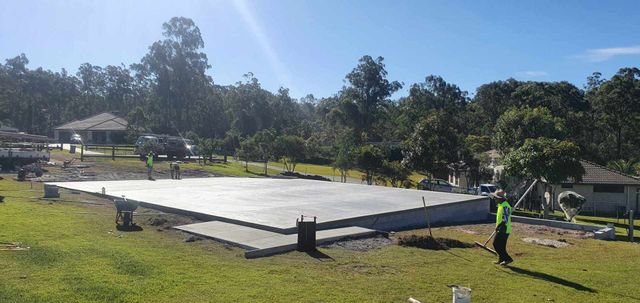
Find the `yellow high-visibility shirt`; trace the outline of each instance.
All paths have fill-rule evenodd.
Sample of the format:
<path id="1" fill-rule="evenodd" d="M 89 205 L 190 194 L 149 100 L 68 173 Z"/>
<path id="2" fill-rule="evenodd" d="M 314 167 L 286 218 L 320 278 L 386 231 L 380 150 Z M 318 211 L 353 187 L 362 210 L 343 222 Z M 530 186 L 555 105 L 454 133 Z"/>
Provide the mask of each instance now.
<path id="1" fill-rule="evenodd" d="M 506 228 L 506 234 L 510 234 L 512 229 L 511 222 L 511 218 L 512 208 L 508 202 L 506 201 L 501 202 L 503 203 L 498 204 L 497 208 L 496 219 L 496 227 L 499 225 L 503 222 L 505 222 Z"/>
<path id="2" fill-rule="evenodd" d="M 147 157 L 147 162 L 146 160 L 147 167 L 153 167 L 153 156 L 152 154 L 148 154 Z"/>

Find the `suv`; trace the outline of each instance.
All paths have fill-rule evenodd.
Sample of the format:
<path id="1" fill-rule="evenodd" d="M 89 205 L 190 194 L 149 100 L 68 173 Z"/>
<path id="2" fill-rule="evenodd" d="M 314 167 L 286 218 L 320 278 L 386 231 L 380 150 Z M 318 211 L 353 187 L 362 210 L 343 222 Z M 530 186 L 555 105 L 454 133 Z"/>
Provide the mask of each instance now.
<path id="1" fill-rule="evenodd" d="M 452 192 L 454 186 L 448 182 L 444 180 L 440 179 L 430 179 L 424 178 L 417 184 L 417 188 L 423 190 L 427 190 L 445 192 Z"/>
<path id="2" fill-rule="evenodd" d="M 140 155 L 141 159 L 145 157 L 148 151 L 144 150 L 145 145 L 149 144 L 153 144 L 155 146 L 155 150 L 152 151 L 156 155 L 164 154 L 164 145 L 162 141 L 157 136 L 149 135 L 144 135 L 138 137 L 134 146 L 134 153 Z"/>
<path id="3" fill-rule="evenodd" d="M 167 137 L 166 139 L 165 152 L 170 160 L 175 157 L 179 159 L 184 158 L 188 156 L 196 156 L 195 146 L 192 140 L 186 139 L 179 137 Z"/>
<path id="4" fill-rule="evenodd" d="M 197 156 L 197 146 L 194 145 L 192 140 L 172 136 L 148 134 L 139 136 L 135 144 L 134 153 L 140 155 L 142 160 L 148 151 L 144 149 L 144 145 L 152 144 L 154 147 L 153 152 L 156 156 L 165 155 L 170 159 L 175 158 L 181 159 L 190 156 Z"/>

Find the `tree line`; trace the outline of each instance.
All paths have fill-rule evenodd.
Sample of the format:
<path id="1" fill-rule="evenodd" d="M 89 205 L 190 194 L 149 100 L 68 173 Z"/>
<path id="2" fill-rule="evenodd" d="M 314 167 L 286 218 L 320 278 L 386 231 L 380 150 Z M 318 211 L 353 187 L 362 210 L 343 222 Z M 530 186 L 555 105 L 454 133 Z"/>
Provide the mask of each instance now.
<path id="1" fill-rule="evenodd" d="M 264 160 L 283 159 L 287 168 L 293 170 L 299 161 L 332 164 L 345 180 L 348 171 L 356 167 L 365 172 L 368 184 L 374 182 L 375 176 L 386 176 L 398 185 L 414 169 L 442 177 L 450 169 L 466 169 L 476 181 L 487 177 L 487 150 L 495 149 L 504 156 L 513 174 L 521 174 L 526 168 L 516 168 L 522 157 L 532 160 L 531 154 L 563 154 L 625 169 L 630 173 L 636 173 L 632 160 L 640 158 L 640 70 L 634 67 L 621 69 L 608 80 L 596 72 L 586 78 L 586 84 L 581 89 L 568 82 L 539 82 L 510 79 L 491 82 L 478 87 L 473 97 L 455 85 L 436 75 L 427 75 L 423 81 L 409 85 L 409 96 L 393 100 L 392 95 L 406 85 L 388 78 L 383 57 L 363 56 L 345 77 L 346 85 L 332 96 L 318 99 L 311 95 L 298 99 L 291 98 L 286 87 L 274 92 L 266 91 L 251 72 L 233 85 L 217 85 L 208 73 L 211 67 L 203 50 L 204 42 L 199 29 L 191 19 L 176 16 L 162 25 L 164 39 L 152 43 L 148 52 L 138 63 L 100 67 L 84 62 L 74 75 L 65 70 L 55 72 L 41 68 L 30 69 L 25 54 L 7 59 L 0 66 L 0 124 L 31 133 L 51 135 L 56 125 L 110 110 L 128 119 L 132 136 L 141 131 L 170 134 L 185 134 L 198 140 L 204 154 L 237 155 L 247 160 Z"/>

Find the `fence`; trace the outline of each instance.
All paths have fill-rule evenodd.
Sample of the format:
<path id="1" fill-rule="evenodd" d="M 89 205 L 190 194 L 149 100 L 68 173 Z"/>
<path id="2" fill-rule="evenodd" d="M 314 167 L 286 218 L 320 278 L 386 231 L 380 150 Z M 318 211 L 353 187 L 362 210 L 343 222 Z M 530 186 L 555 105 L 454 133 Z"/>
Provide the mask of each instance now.
<path id="1" fill-rule="evenodd" d="M 80 146 L 80 156 L 82 162 L 86 158 L 92 157 L 93 158 L 111 158 L 113 161 L 117 158 L 137 158 L 140 156 L 134 153 L 135 146 L 131 145 L 109 145 L 89 144 L 85 144 Z"/>

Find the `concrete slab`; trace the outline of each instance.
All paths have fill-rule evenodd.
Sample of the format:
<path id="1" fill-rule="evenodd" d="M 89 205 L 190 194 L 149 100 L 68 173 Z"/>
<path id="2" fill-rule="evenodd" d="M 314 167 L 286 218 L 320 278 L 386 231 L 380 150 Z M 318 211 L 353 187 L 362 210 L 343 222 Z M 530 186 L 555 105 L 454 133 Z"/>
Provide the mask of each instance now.
<path id="1" fill-rule="evenodd" d="M 283 236 L 283 234 L 273 232 L 235 224 L 227 223 L 219 221 L 212 221 L 206 222 L 179 226 L 173 228 L 201 236 L 236 245 L 246 249 L 252 250 L 264 248 L 268 248 L 270 245 L 266 244 L 262 244 L 260 240 Z"/>
<path id="2" fill-rule="evenodd" d="M 275 254 L 295 250 L 297 245 L 297 234 L 282 234 L 234 224 L 217 221 L 206 222 L 173 227 L 186 232 L 228 243 L 247 249 L 245 253 L 245 257 L 250 258 L 262 257 Z M 319 245 L 348 237 L 360 237 L 372 235 L 377 233 L 377 231 L 359 227 L 346 227 L 334 229 L 318 231 L 316 235 L 316 243 Z"/>
<path id="3" fill-rule="evenodd" d="M 112 197 L 124 197 L 140 202 L 142 206 L 152 207 L 167 211 L 192 215 L 205 220 L 216 220 L 283 233 L 295 233 L 295 219 L 301 215 L 318 217 L 318 229 L 327 229 L 352 226 L 381 230 L 397 230 L 425 226 L 426 221 L 422 201 L 423 195 L 427 202 L 431 224 L 439 225 L 478 222 L 486 220 L 489 212 L 489 201 L 487 197 L 354 184 L 294 179 L 246 178 L 221 177 L 175 180 L 161 180 L 153 181 L 141 180 L 68 182 L 48 183 L 64 188 L 98 194 L 105 188 L 106 195 Z"/>

